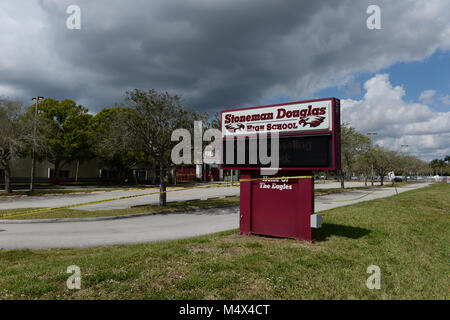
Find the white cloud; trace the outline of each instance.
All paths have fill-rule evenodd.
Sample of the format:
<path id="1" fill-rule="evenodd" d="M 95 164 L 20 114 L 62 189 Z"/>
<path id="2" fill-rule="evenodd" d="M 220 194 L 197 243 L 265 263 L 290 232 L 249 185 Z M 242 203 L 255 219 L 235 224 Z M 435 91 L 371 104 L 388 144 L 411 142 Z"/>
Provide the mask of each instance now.
<path id="1" fill-rule="evenodd" d="M 436 90 L 425 90 L 420 94 L 419 99 L 422 103 L 426 104 L 430 104 L 433 103 L 435 94 L 436 94 Z"/>
<path id="2" fill-rule="evenodd" d="M 444 105 L 446 106 L 450 106 L 450 95 L 443 95 L 439 97 L 440 102 Z"/>
<path id="3" fill-rule="evenodd" d="M 400 152 L 402 143 L 409 145 L 408 152 L 427 160 L 434 158 L 441 158 L 450 153 L 450 112 L 437 112 L 424 103 L 404 102 L 405 90 L 400 86 L 394 86 L 390 83 L 388 74 L 379 74 L 366 81 L 364 85 L 366 92 L 362 100 L 342 99 L 342 121 L 348 123 L 362 133 L 377 131 L 376 143 Z M 435 94 L 428 93 L 429 98 Z"/>

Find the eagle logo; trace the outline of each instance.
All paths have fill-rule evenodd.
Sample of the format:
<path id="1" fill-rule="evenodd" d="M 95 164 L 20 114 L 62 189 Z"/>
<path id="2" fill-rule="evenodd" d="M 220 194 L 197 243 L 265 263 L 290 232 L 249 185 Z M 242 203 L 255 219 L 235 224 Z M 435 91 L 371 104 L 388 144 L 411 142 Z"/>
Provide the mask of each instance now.
<path id="1" fill-rule="evenodd" d="M 325 117 L 319 116 L 309 116 L 307 117 L 301 118 L 298 123 L 304 127 L 307 125 L 308 125 L 311 127 L 316 127 L 318 126 L 324 121 Z"/>
<path id="2" fill-rule="evenodd" d="M 228 124 L 224 126 L 226 127 L 226 129 L 231 132 L 233 132 L 233 133 L 237 131 L 245 128 L 244 124 Z"/>

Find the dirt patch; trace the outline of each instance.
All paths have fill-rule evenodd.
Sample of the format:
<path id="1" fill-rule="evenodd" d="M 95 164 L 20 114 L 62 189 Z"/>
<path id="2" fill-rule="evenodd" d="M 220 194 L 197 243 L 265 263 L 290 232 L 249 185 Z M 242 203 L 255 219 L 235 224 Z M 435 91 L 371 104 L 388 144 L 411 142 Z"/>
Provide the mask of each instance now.
<path id="1" fill-rule="evenodd" d="M 232 247 L 224 249 L 223 248 L 224 252 L 223 253 L 230 256 L 235 256 L 242 255 L 244 252 L 243 248 L 239 247 Z"/>
<path id="2" fill-rule="evenodd" d="M 284 238 L 271 237 L 267 236 L 261 236 L 257 235 L 243 236 L 237 234 L 233 234 L 223 238 L 224 241 L 230 241 L 251 242 L 256 242 L 260 243 L 264 245 L 269 243 L 270 245 L 275 244 L 283 247 L 296 248 L 305 248 L 316 251 L 316 250 L 320 250 L 320 246 L 316 243 L 312 242 L 300 241 L 294 239 Z"/>
<path id="3" fill-rule="evenodd" d="M 211 248 L 204 247 L 198 246 L 193 246 L 189 248 L 189 251 L 192 252 L 207 252 L 211 251 Z"/>

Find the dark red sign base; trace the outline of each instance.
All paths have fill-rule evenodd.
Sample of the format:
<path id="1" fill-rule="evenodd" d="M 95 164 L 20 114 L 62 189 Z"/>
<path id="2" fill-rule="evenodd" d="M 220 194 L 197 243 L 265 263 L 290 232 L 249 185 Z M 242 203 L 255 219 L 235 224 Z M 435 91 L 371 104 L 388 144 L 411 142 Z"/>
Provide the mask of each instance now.
<path id="1" fill-rule="evenodd" d="M 314 212 L 314 179 L 311 172 L 305 171 L 285 171 L 273 176 L 265 176 L 269 179 L 265 179 L 256 171 L 247 170 L 249 171 L 241 171 L 240 180 L 240 235 L 246 235 L 255 234 L 290 238 L 294 238 L 299 240 L 312 241 L 311 216 Z M 283 177 L 300 177 L 292 179 L 283 179 Z M 277 181 L 271 180 L 276 177 Z"/>

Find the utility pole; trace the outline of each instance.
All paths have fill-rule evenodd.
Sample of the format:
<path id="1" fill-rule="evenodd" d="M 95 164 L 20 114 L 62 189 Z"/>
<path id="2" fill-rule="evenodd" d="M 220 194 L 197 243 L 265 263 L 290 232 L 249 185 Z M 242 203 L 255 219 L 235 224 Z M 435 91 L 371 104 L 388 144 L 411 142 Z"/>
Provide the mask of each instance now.
<path id="1" fill-rule="evenodd" d="M 38 96 L 35 97 L 31 99 L 35 101 L 35 112 L 34 121 L 33 136 L 32 157 L 31 169 L 30 180 L 30 186 L 29 193 L 33 195 L 34 189 L 34 179 L 35 175 L 36 159 L 36 143 L 37 127 L 38 107 L 39 101 L 44 99 L 44 97 Z"/>
<path id="2" fill-rule="evenodd" d="M 367 134 L 371 139 L 372 149 L 374 145 L 374 136 L 378 135 L 377 134 L 376 132 L 368 132 Z M 374 175 L 373 164 L 372 162 L 371 175 L 371 184 L 373 188 L 374 185 Z"/>

